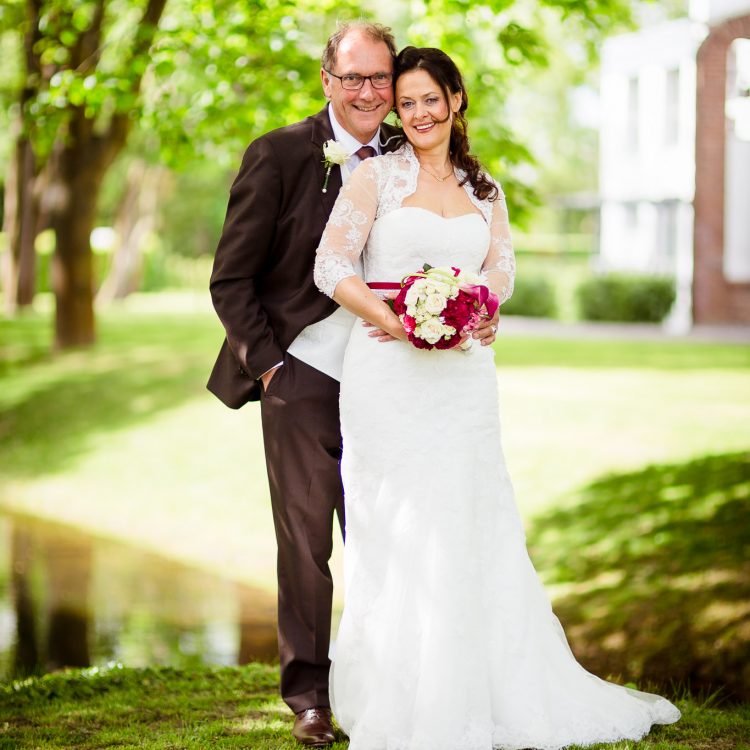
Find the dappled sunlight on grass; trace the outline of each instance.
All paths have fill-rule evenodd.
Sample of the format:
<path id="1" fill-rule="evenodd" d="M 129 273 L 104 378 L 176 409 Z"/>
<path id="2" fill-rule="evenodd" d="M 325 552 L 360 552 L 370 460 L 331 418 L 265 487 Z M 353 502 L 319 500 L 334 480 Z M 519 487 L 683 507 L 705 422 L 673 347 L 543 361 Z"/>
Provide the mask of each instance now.
<path id="1" fill-rule="evenodd" d="M 531 556 L 546 582 L 562 585 L 555 606 L 577 655 L 588 669 L 603 675 L 613 675 L 638 682 L 668 680 L 707 690 L 723 684 L 728 695 L 750 700 L 750 456 L 747 452 L 706 457 L 682 464 L 654 466 L 635 473 L 604 477 L 577 493 L 573 502 L 535 517 L 529 535 Z"/>
<path id="2" fill-rule="evenodd" d="M 204 383 L 211 365 L 211 355 L 222 339 L 216 325 L 208 316 L 168 315 L 159 320 L 140 320 L 136 326 L 132 321 L 116 316 L 102 324 L 100 343 L 91 349 L 74 351 L 49 359 L 45 357 L 23 367 L 22 372 L 13 367 L 6 371 L 0 401 L 0 449 L 7 458 L 2 472 L 15 477 L 28 477 L 65 470 L 84 453 L 94 450 L 107 433 L 125 428 L 162 410 L 174 408 L 186 400 L 205 394 Z M 22 329 L 31 321 L 21 321 Z"/>
<path id="3" fill-rule="evenodd" d="M 274 711 L 278 718 L 271 718 L 267 716 L 262 717 L 254 717 L 250 715 L 233 720 L 229 725 L 230 731 L 236 731 L 244 734 L 263 733 L 267 731 L 275 733 L 282 733 L 286 736 L 289 731 L 289 720 L 288 715 L 281 710 Z"/>

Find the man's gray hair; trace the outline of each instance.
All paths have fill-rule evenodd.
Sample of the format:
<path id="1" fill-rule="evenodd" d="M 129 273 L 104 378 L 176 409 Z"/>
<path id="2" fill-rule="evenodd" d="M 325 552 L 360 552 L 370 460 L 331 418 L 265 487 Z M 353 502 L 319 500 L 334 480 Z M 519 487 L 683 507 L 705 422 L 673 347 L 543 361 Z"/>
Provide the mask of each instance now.
<path id="1" fill-rule="evenodd" d="M 393 60 L 397 55 L 397 51 L 395 39 L 390 28 L 381 24 L 362 20 L 344 22 L 328 40 L 321 59 L 321 67 L 327 71 L 332 71 L 337 61 L 337 56 L 339 45 L 346 35 L 355 30 L 359 30 L 376 42 L 383 42 L 388 48 Z"/>

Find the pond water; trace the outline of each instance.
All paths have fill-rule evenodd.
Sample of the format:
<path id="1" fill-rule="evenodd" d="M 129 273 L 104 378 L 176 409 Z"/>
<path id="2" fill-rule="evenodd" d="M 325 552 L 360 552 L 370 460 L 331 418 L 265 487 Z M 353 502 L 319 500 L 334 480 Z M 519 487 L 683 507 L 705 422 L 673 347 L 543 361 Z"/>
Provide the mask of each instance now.
<path id="1" fill-rule="evenodd" d="M 164 665 L 183 667 L 199 664 L 230 665 L 277 659 L 275 595 L 221 578 L 122 543 L 96 538 L 68 527 L 14 515 L 0 514 L 0 681 L 68 666 L 95 666 L 117 661 L 129 666 Z"/>

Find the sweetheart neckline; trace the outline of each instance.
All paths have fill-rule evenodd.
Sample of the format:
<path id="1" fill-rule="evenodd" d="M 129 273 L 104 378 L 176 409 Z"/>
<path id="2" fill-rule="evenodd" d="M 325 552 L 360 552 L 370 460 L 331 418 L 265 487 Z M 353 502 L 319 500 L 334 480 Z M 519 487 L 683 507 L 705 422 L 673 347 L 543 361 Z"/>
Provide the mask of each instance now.
<path id="1" fill-rule="evenodd" d="M 400 207 L 389 212 L 380 218 L 383 218 L 396 212 L 402 210 L 418 210 L 440 219 L 451 220 L 474 216 L 478 217 L 486 225 L 485 219 L 483 217 L 479 212 L 474 211 L 454 216 L 447 217 L 425 208 L 418 206 L 400 206 Z"/>

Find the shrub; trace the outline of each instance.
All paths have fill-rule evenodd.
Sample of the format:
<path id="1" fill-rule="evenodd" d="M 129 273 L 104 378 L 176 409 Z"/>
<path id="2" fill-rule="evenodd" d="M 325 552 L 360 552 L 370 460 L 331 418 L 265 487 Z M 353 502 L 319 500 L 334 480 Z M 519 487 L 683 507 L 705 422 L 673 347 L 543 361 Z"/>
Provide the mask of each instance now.
<path id="1" fill-rule="evenodd" d="M 592 278 L 579 285 L 576 294 L 581 314 L 584 320 L 601 321 L 634 322 L 661 322 L 669 312 L 675 299 L 675 287 L 674 280 L 670 278 L 617 274 L 608 274 Z"/>
<path id="2" fill-rule="evenodd" d="M 557 312 L 557 302 L 554 288 L 548 279 L 542 276 L 524 276 L 517 277 L 513 294 L 509 301 L 502 305 L 501 314 L 519 315 L 534 317 L 555 317 Z"/>

